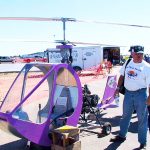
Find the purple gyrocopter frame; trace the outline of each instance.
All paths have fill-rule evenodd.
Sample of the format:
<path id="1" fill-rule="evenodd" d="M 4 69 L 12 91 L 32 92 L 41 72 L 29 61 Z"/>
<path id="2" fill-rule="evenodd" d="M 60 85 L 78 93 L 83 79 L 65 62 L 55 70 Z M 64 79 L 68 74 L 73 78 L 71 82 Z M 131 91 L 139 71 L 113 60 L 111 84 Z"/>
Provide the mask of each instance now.
<path id="1" fill-rule="evenodd" d="M 68 81 L 67 86 L 68 89 L 69 87 L 72 94 L 71 96 L 72 98 L 72 102 L 75 103 L 74 107 L 74 110 L 71 115 L 67 116 L 66 123 L 68 125 L 76 126 L 78 122 L 80 115 L 82 107 L 82 89 L 80 81 L 78 76 L 74 70 L 73 71 L 72 67 L 66 64 L 48 64 L 42 63 L 30 63 L 25 65 L 16 78 L 7 93 L 0 107 L 0 128 L 8 131 L 14 134 L 14 135 L 28 139 L 30 141 L 43 146 L 47 146 L 51 145 L 51 140 L 48 136 L 48 135 L 51 131 L 50 124 L 51 124 L 53 120 L 51 119 L 52 115 L 53 107 L 55 105 L 55 101 L 54 100 L 56 96 L 57 90 L 57 80 L 58 76 L 63 79 L 68 77 L 66 76 L 61 77 L 61 73 L 64 70 L 69 74 L 74 81 L 72 84 L 70 80 L 66 80 Z M 44 82 L 46 82 L 47 81 L 50 87 L 52 87 L 50 92 L 51 92 L 50 96 L 48 99 L 48 103 L 49 107 L 48 114 L 46 120 L 40 123 L 35 123 L 37 122 L 30 121 L 30 119 L 25 112 L 22 111 L 22 107 L 28 100 Z M 14 92 L 13 89 L 16 83 L 19 79 L 20 85 L 22 82 L 22 89 L 23 89 L 25 88 L 26 84 L 27 75 L 28 73 L 33 67 L 38 69 L 42 72 L 44 72 L 42 77 L 39 81 L 28 93 L 24 94 L 23 90 L 22 90 L 22 93 L 17 93 L 18 91 L 15 91 L 17 94 L 20 94 L 20 100 L 15 106 L 8 108 L 9 104 L 13 103 L 13 101 L 15 101 L 14 97 L 9 96 Z M 24 73 L 23 81 L 20 82 L 20 76 Z M 77 91 L 75 96 L 75 91 Z M 61 86 L 62 88 L 62 85 L 58 85 Z M 29 103 L 30 105 L 30 100 Z"/>

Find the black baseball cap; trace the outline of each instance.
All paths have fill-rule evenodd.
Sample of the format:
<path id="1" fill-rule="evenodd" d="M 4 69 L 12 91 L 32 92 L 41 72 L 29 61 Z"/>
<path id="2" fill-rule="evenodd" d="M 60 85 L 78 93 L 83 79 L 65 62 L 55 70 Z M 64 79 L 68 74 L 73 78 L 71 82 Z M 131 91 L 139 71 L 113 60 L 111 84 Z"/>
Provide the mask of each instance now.
<path id="1" fill-rule="evenodd" d="M 129 50 L 129 52 L 142 53 L 144 53 L 144 47 L 139 45 L 135 45 L 137 46 L 131 46 Z"/>

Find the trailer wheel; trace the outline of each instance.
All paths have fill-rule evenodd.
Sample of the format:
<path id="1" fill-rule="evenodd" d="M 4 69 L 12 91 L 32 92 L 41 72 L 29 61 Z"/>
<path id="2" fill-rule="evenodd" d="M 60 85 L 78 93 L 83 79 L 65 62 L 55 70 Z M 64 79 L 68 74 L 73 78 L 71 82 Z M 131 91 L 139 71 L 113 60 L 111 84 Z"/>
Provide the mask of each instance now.
<path id="1" fill-rule="evenodd" d="M 104 123 L 104 124 L 102 128 L 102 134 L 107 135 L 109 135 L 111 132 L 112 127 L 110 123 L 108 122 Z"/>
<path id="2" fill-rule="evenodd" d="M 79 76 L 80 72 L 81 74 L 82 69 L 78 66 L 74 66 L 73 68 Z"/>

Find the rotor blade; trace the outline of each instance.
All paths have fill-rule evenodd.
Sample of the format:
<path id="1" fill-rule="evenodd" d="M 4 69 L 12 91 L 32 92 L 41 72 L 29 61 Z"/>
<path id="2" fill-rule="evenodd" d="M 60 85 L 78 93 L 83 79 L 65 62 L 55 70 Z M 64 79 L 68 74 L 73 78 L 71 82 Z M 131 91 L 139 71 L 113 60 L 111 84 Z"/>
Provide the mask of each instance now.
<path id="1" fill-rule="evenodd" d="M 5 20 L 10 21 L 8 20 L 12 21 L 13 20 L 18 21 L 16 20 L 25 21 L 59 21 L 66 22 L 67 21 L 74 22 L 77 20 L 74 18 L 67 18 L 59 17 L 61 18 L 54 17 L 56 18 L 50 18 L 36 17 L 0 17 L 1 22 L 3 20 Z"/>
<path id="2" fill-rule="evenodd" d="M 76 22 L 81 22 L 90 23 L 103 24 L 115 25 L 124 26 L 138 27 L 143 28 L 150 28 L 150 26 L 141 25 L 131 24 L 120 23 L 108 22 L 97 21 L 91 20 L 76 20 Z"/>
<path id="3" fill-rule="evenodd" d="M 42 40 L 40 39 L 38 40 L 39 39 L 35 40 L 30 39 L 32 40 L 26 39 L 0 39 L 1 44 L 3 42 L 18 42 L 22 43 L 20 42 L 31 43 L 39 43 L 37 42 L 42 43 L 54 43 L 54 41 Z"/>
<path id="4" fill-rule="evenodd" d="M 108 44 L 100 43 L 96 43 L 82 42 L 78 42 L 70 41 L 68 42 L 73 44 L 77 45 L 75 44 L 82 45 L 91 45 L 104 46 L 112 46 L 112 47 L 116 46 L 123 47 L 128 47 L 124 45 L 119 45 L 115 44 L 117 45 L 113 44 Z"/>
<path id="5" fill-rule="evenodd" d="M 16 20 L 29 21 L 62 21 L 62 18 L 49 18 L 35 17 L 0 17 L 0 20 L 8 20 L 6 21 L 12 20 Z"/>
<path id="6" fill-rule="evenodd" d="M 0 43 L 5 42 L 18 42 L 33 43 L 39 43 L 37 42 L 42 43 L 54 43 L 52 44 L 56 43 L 60 43 L 65 42 L 62 40 L 51 41 L 45 40 L 39 40 L 41 39 L 37 40 L 31 40 L 21 39 L 23 40 L 17 39 L 7 39 L 9 40 L 5 39 L 0 39 Z M 92 43 L 88 42 L 84 42 L 72 41 L 64 41 L 68 44 L 69 44 L 69 43 L 73 45 L 93 45 L 97 46 L 95 45 L 100 46 L 112 46 L 115 47 L 113 46 L 127 47 L 127 46 L 111 44 L 98 43 L 90 42 Z"/>
<path id="7" fill-rule="evenodd" d="M 0 21 L 5 20 L 15 20 L 30 21 L 63 21 L 78 22 L 92 23 L 101 24 L 115 25 L 122 26 L 128 26 L 135 27 L 146 28 L 150 28 L 150 26 L 143 25 L 131 24 L 120 23 L 110 22 L 97 21 L 91 20 L 80 20 L 73 18 L 62 18 L 64 17 L 59 18 L 55 17 L 56 18 L 51 18 L 35 17 L 0 17 Z"/>

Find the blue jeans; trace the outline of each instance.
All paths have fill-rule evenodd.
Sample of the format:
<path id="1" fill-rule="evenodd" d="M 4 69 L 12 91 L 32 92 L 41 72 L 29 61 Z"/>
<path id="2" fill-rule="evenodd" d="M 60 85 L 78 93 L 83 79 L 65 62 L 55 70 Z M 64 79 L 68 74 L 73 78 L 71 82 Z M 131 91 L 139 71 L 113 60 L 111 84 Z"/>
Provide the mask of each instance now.
<path id="1" fill-rule="evenodd" d="M 119 136 L 122 137 L 126 137 L 130 123 L 131 117 L 134 110 L 136 110 L 137 114 L 138 122 L 138 139 L 139 143 L 144 144 L 146 144 L 147 140 L 147 120 L 148 115 L 146 102 L 147 100 L 147 92 L 145 88 L 137 91 L 130 91 L 126 90 L 123 105 L 123 113 L 122 118 L 120 122 L 120 129 Z"/>
<path id="2" fill-rule="evenodd" d="M 148 106 L 148 111 L 149 113 L 148 118 L 148 122 L 149 132 L 150 130 L 150 106 Z"/>

